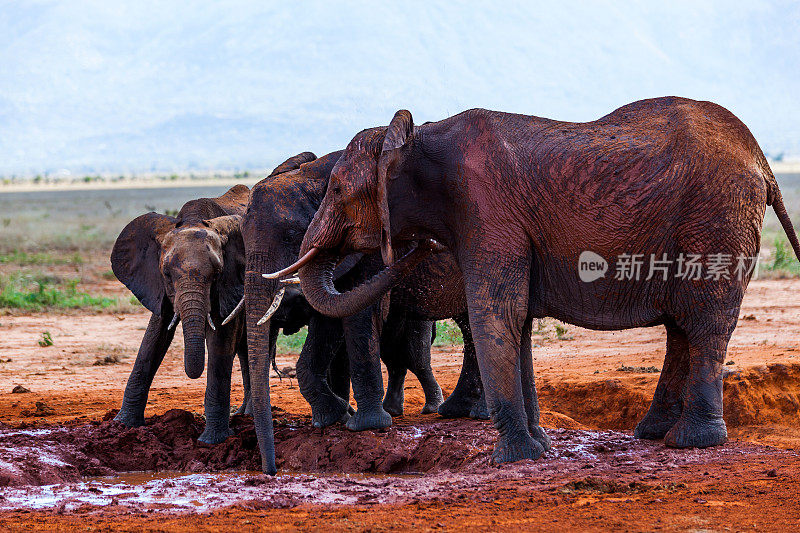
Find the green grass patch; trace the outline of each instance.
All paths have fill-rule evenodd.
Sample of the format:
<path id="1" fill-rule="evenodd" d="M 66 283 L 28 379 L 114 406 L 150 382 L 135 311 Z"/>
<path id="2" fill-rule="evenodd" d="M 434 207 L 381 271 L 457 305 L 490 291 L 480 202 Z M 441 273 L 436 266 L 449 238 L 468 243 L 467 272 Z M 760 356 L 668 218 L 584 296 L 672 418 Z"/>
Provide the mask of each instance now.
<path id="1" fill-rule="evenodd" d="M 84 259 L 80 254 L 76 253 L 66 257 L 60 257 L 44 252 L 38 252 L 30 253 L 23 251 L 14 250 L 5 254 L 0 254 L 0 264 L 14 264 L 22 266 L 37 265 L 80 265 L 84 263 Z"/>
<path id="2" fill-rule="evenodd" d="M 297 354 L 301 351 L 307 337 L 308 332 L 307 327 L 304 327 L 297 332 L 289 336 L 281 334 L 278 338 L 277 343 L 277 352 L 280 354 Z"/>
<path id="3" fill-rule="evenodd" d="M 38 340 L 38 345 L 41 347 L 47 347 L 55 345 L 51 334 L 49 331 L 43 331 L 42 334 L 42 338 Z"/>
<path id="4" fill-rule="evenodd" d="M 781 238 L 774 239 L 775 252 L 775 256 L 772 263 L 768 267 L 771 271 L 788 273 L 794 276 L 800 275 L 800 263 L 795 256 L 791 245 L 785 240 Z"/>
<path id="5" fill-rule="evenodd" d="M 435 346 L 442 346 L 463 345 L 463 337 L 460 329 L 453 320 L 436 321 L 436 337 L 433 344 Z"/>
<path id="6" fill-rule="evenodd" d="M 103 296 L 95 296 L 79 291 L 77 287 L 79 280 L 75 279 L 63 280 L 50 276 L 34 276 L 18 274 L 0 278 L 0 308 L 20 309 L 36 311 L 46 309 L 88 309 L 102 310 L 117 306 L 117 299 Z"/>
<path id="7" fill-rule="evenodd" d="M 463 338 L 460 330 L 453 320 L 444 320 L 436 322 L 437 334 L 433 346 L 446 346 L 459 345 L 463 344 Z M 300 331 L 291 335 L 279 335 L 277 342 L 277 352 L 282 355 L 289 354 L 297 354 L 301 351 L 307 337 L 308 332 L 307 327 L 303 327 Z"/>

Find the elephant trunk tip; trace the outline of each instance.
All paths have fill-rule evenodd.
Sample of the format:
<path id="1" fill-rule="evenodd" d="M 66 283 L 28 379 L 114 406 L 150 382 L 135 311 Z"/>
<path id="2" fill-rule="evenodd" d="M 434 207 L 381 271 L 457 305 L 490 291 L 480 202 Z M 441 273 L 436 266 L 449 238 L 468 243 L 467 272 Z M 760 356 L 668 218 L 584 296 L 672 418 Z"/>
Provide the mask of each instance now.
<path id="1" fill-rule="evenodd" d="M 185 371 L 187 376 L 191 379 L 197 379 L 201 377 L 205 366 L 204 356 L 199 364 L 196 363 L 196 359 L 188 357 L 185 360 Z"/>

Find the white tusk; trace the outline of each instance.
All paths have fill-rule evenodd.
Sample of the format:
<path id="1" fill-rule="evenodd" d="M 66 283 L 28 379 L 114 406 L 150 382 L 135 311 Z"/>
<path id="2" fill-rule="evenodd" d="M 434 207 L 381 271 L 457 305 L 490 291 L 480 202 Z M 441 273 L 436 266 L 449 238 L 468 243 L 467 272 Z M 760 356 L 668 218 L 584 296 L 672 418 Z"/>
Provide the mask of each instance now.
<path id="1" fill-rule="evenodd" d="M 300 269 L 311 261 L 320 251 L 318 247 L 313 247 L 305 254 L 293 264 L 279 271 L 267 274 L 262 274 L 263 277 L 267 279 L 279 279 L 287 275 L 291 275 L 297 273 Z"/>
<path id="2" fill-rule="evenodd" d="M 224 326 L 228 324 L 241 310 L 243 308 L 245 300 L 243 296 L 242 298 L 235 308 L 222 323 L 221 325 Z"/>
<path id="3" fill-rule="evenodd" d="M 216 328 L 212 320 L 210 313 L 207 315 L 207 319 L 208 323 L 212 330 L 216 331 Z"/>
<path id="4" fill-rule="evenodd" d="M 294 277 L 287 278 L 280 280 L 280 282 L 286 285 L 296 284 L 300 284 L 301 282 L 300 278 L 296 276 L 292 276 Z"/>
<path id="5" fill-rule="evenodd" d="M 272 315 L 276 312 L 279 307 L 285 292 L 285 288 L 281 288 L 276 295 L 271 305 L 265 314 L 257 323 L 258 327 L 262 325 L 270 319 Z"/>
<path id="6" fill-rule="evenodd" d="M 174 329 L 177 324 L 179 320 L 179 317 L 177 313 L 175 313 L 169 325 L 168 326 L 168 330 L 170 330 Z"/>

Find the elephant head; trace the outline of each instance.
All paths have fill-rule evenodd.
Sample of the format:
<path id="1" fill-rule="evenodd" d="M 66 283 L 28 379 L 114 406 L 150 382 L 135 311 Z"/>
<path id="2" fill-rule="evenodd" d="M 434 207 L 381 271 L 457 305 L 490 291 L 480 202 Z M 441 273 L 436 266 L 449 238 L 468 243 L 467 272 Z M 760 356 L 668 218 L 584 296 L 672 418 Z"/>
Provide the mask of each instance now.
<path id="1" fill-rule="evenodd" d="M 243 296 L 244 248 L 239 227 L 241 219 L 240 215 L 226 215 L 208 219 L 185 220 L 152 212 L 136 218 L 123 229 L 114 246 L 111 257 L 112 269 L 117 278 L 128 287 L 144 306 L 159 317 L 163 309 L 174 309 L 174 314 L 169 327 L 173 328 L 180 319 L 183 323 L 185 347 L 184 361 L 187 376 L 193 379 L 201 377 L 205 364 L 205 339 L 207 327 L 216 329 L 212 316 L 225 317 L 232 313 Z"/>
<path id="2" fill-rule="evenodd" d="M 429 253 L 443 248 L 431 236 L 421 232 L 405 214 L 413 212 L 413 203 L 418 201 L 420 192 L 411 169 L 418 149 L 412 117 L 408 111 L 398 111 L 388 128 L 376 128 L 362 131 L 350 143 L 332 170 L 326 194 L 305 235 L 300 251 L 300 259 L 290 266 L 271 275 L 276 279 L 299 271 L 302 289 L 310 304 L 323 314 L 335 317 L 349 316 L 373 304 Z M 339 293 L 333 286 L 333 269 L 344 255 L 355 252 L 371 253 L 379 250 L 387 267 L 363 284 L 345 293 Z M 403 251 L 395 262 L 395 245 Z M 395 210 L 390 213 L 390 202 Z M 395 212 L 403 216 L 393 216 Z"/>

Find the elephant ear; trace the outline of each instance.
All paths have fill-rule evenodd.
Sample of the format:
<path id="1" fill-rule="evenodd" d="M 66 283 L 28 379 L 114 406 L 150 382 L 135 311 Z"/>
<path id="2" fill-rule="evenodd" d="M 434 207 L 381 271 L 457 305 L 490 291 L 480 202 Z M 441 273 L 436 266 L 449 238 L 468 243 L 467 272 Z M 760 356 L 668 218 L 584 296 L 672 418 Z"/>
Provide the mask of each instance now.
<path id="1" fill-rule="evenodd" d="M 240 228 L 241 215 L 228 215 L 214 218 L 205 222 L 209 227 L 218 233 L 222 242 L 223 264 L 223 270 L 216 284 L 218 289 L 219 312 L 221 317 L 225 318 L 234 310 L 244 296 L 244 289 L 245 255 L 244 244 Z"/>
<path id="2" fill-rule="evenodd" d="M 286 160 L 275 168 L 268 177 L 273 176 L 299 168 L 303 164 L 317 159 L 316 155 L 311 152 L 302 152 Z"/>
<path id="3" fill-rule="evenodd" d="M 393 264 L 393 253 L 391 242 L 390 218 L 388 204 L 388 181 L 393 175 L 392 171 L 397 169 L 403 158 L 406 150 L 413 140 L 414 132 L 413 118 L 410 112 L 406 110 L 398 110 L 387 129 L 378 163 L 378 172 L 377 195 L 379 211 L 381 222 L 381 252 L 384 263 L 388 265 Z"/>
<path id="4" fill-rule="evenodd" d="M 177 222 L 176 218 L 151 212 L 132 220 L 122 231 L 115 242 L 111 255 L 111 263 L 114 274 L 136 297 L 147 309 L 157 316 L 160 316 L 165 292 L 164 282 L 160 268 L 161 240 L 166 233 L 174 228 Z"/>

